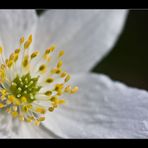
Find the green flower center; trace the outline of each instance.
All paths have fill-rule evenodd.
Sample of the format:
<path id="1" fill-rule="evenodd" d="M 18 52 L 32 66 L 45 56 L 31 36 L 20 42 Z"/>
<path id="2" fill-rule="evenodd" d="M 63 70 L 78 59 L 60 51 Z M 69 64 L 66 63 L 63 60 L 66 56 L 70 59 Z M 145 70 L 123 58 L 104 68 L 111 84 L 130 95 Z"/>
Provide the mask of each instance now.
<path id="1" fill-rule="evenodd" d="M 41 88 L 42 87 L 37 84 L 39 77 L 37 77 L 31 78 L 31 77 L 30 73 L 28 73 L 22 76 L 21 77 L 17 75 L 15 79 L 12 82 L 10 88 L 11 91 L 14 96 L 19 99 L 22 97 L 26 97 L 27 98 L 27 102 L 30 103 L 34 101 L 35 100 L 36 100 L 35 96 L 39 91 Z"/>

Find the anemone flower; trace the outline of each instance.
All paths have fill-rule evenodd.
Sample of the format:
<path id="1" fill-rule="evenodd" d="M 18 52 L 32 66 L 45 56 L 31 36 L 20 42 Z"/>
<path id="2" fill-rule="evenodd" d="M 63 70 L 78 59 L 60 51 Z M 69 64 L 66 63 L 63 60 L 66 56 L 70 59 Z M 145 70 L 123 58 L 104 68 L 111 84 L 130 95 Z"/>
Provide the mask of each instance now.
<path id="1" fill-rule="evenodd" d="M 127 14 L 127 10 L 51 10 L 47 11 L 40 16 L 37 16 L 35 11 L 31 10 L 1 10 L 0 13 L 0 58 L 1 62 L 0 73 L 0 80 L 1 84 L 0 93 L 0 137 L 3 138 L 139 138 L 148 136 L 148 113 L 147 109 L 148 103 L 148 96 L 147 91 L 129 87 L 119 82 L 111 80 L 109 77 L 102 74 L 94 74 L 90 72 L 91 68 L 107 54 L 116 42 L 121 32 L 125 22 Z M 65 55 L 63 55 L 65 50 Z M 78 92 L 78 87 L 80 88 Z"/>

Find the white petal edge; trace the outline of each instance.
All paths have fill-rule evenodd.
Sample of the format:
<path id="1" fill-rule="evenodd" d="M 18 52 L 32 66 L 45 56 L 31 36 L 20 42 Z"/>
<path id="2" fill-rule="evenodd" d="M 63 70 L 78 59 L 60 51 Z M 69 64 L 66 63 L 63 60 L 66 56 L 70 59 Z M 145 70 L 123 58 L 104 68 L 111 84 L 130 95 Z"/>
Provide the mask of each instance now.
<path id="1" fill-rule="evenodd" d="M 119 36 L 121 32 L 125 22 L 128 10 L 78 10 L 74 10 L 68 9 L 70 10 L 54 10 L 46 11 L 40 18 L 38 24 L 35 44 L 35 48 L 42 50 L 47 48 L 54 43 L 58 45 L 58 50 L 63 49 L 65 50 L 65 54 L 64 61 L 66 70 L 73 72 L 83 72 L 88 71 L 109 52 L 115 43 Z"/>
<path id="2" fill-rule="evenodd" d="M 111 79 L 104 75 L 98 74 L 79 74 L 77 75 L 73 75 L 72 80 L 73 78 L 74 85 L 78 85 L 80 89 L 78 93 L 70 97 L 66 105 L 58 109 L 54 112 L 49 114 L 43 124 L 46 128 L 51 130 L 57 134 L 61 137 L 66 138 L 148 138 L 148 93 L 147 91 L 129 87 L 121 83 L 116 81 L 112 81 Z"/>
<path id="3" fill-rule="evenodd" d="M 12 51 L 19 47 L 19 40 L 21 36 L 23 36 L 27 37 L 30 33 L 34 34 L 35 32 L 35 28 L 37 20 L 37 16 L 35 10 L 0 10 L 0 39 L 1 43 L 4 48 L 4 52 L 7 58 L 12 52 Z"/>

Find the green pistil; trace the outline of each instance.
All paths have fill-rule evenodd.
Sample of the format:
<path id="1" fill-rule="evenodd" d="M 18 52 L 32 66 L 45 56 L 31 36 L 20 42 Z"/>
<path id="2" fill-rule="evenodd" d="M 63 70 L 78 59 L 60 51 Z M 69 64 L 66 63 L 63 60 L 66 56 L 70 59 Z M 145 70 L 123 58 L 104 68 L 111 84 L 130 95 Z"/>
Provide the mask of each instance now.
<path id="1" fill-rule="evenodd" d="M 23 96 L 24 96 L 28 99 L 27 100 L 29 103 L 34 101 L 35 100 L 35 96 L 39 91 L 41 88 L 42 87 L 37 85 L 37 84 L 39 77 L 37 77 L 31 78 L 31 77 L 30 73 L 26 73 L 28 74 L 21 76 L 23 77 L 19 77 L 18 74 L 15 79 L 12 82 L 10 88 L 11 91 L 14 96 L 19 99 Z"/>

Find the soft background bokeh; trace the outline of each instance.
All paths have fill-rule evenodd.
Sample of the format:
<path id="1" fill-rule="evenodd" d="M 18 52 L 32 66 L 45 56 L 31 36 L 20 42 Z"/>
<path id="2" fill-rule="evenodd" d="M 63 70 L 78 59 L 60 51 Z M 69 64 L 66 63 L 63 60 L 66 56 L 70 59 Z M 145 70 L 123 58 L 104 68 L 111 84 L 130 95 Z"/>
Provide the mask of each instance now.
<path id="1" fill-rule="evenodd" d="M 112 79 L 120 81 L 130 86 L 131 86 L 148 90 L 148 10 L 130 10 L 126 23 L 125 27 L 122 34 L 118 40 L 112 51 L 99 63 L 92 69 L 93 72 L 98 73 L 103 73 L 110 76 Z M 38 15 L 43 14 L 45 10 L 37 10 Z"/>

